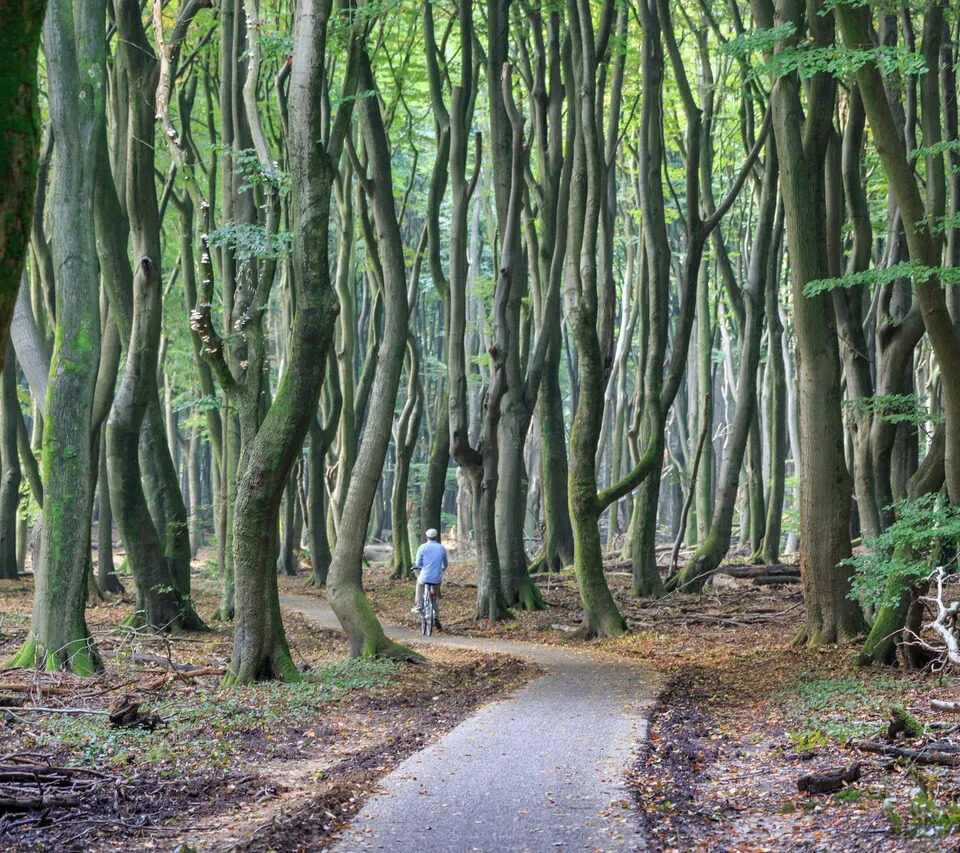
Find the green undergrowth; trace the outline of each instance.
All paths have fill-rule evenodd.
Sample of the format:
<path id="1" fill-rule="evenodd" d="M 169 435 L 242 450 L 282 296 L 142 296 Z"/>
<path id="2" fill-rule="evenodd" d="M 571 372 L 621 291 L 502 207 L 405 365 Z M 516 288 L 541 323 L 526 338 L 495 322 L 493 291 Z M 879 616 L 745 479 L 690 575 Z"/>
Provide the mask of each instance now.
<path id="1" fill-rule="evenodd" d="M 243 687 L 203 689 L 172 695 L 160 702 L 143 704 L 165 721 L 153 731 L 111 728 L 103 715 L 73 716 L 51 715 L 40 720 L 25 737 L 22 748 L 37 748 L 69 753 L 72 757 L 99 767 L 132 766 L 170 776 L 207 770 L 230 769 L 241 752 L 253 748 L 269 750 L 271 745 L 287 739 L 307 745 L 315 733 L 299 731 L 316 723 L 324 708 L 354 690 L 367 690 L 387 684 L 403 665 L 391 660 L 349 660 L 327 663 L 304 674 L 304 680 L 295 684 L 263 683 Z"/>
<path id="2" fill-rule="evenodd" d="M 802 674 L 776 695 L 776 700 L 782 703 L 789 718 L 796 727 L 791 734 L 791 740 L 799 751 L 818 745 L 817 741 L 841 743 L 852 737 L 873 737 L 885 720 L 891 706 L 908 703 L 916 691 L 916 684 L 905 678 L 897 678 L 871 672 L 862 676 L 856 673 L 823 677 L 811 672 Z"/>

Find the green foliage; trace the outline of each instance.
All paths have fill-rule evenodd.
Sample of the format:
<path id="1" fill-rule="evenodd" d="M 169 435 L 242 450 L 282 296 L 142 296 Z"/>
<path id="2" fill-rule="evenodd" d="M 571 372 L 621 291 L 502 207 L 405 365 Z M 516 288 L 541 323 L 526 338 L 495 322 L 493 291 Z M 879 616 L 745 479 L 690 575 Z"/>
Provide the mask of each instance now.
<path id="1" fill-rule="evenodd" d="M 942 283 L 951 285 L 960 284 L 960 268 L 930 267 L 915 261 L 904 261 L 885 268 L 868 270 L 840 277 L 813 280 L 805 285 L 803 291 L 805 296 L 810 298 L 836 288 L 849 288 L 861 286 L 878 286 L 904 279 L 909 279 L 914 283 L 923 283 L 938 277 Z"/>
<path id="2" fill-rule="evenodd" d="M 277 259 L 289 254 L 293 236 L 288 232 L 281 231 L 271 235 L 264 226 L 257 224 L 228 222 L 209 235 L 209 242 L 212 247 L 230 249 L 238 260 L 265 259 Z"/>
<path id="3" fill-rule="evenodd" d="M 805 752 L 825 746 L 828 742 L 828 736 L 818 729 L 812 729 L 803 731 L 794 731 L 790 733 L 790 739 L 795 751 L 799 753 Z"/>
<path id="4" fill-rule="evenodd" d="M 726 42 L 721 48 L 722 53 L 737 58 L 745 59 L 772 51 L 778 42 L 794 35 L 796 31 L 795 25 L 791 21 L 770 29 L 747 30 Z"/>
<path id="5" fill-rule="evenodd" d="M 904 423 L 919 425 L 929 422 L 938 423 L 943 419 L 932 415 L 927 407 L 921 404 L 917 395 L 890 394 L 873 396 L 844 401 L 844 406 L 848 409 L 859 413 L 864 412 L 871 413 L 876 420 L 895 424 Z"/>
<path id="6" fill-rule="evenodd" d="M 941 803 L 920 786 L 912 788 L 908 793 L 908 812 L 903 817 L 897 811 L 898 798 L 894 796 L 888 797 L 884 802 L 884 809 L 894 832 L 919 838 L 926 837 L 955 837 L 960 835 L 960 804 L 948 801 Z"/>
<path id="7" fill-rule="evenodd" d="M 897 519 L 881 535 L 865 542 L 866 553 L 852 557 L 842 563 L 855 569 L 850 597 L 866 604 L 881 605 L 888 596 L 898 598 L 907 589 L 925 579 L 947 554 L 952 556 L 960 537 L 960 506 L 951 505 L 934 495 L 927 495 L 919 498 L 902 500 L 893 505 Z"/>
<path id="8" fill-rule="evenodd" d="M 883 75 L 920 75 L 928 70 L 922 54 L 911 51 L 903 45 L 890 46 L 882 45 L 864 49 L 849 48 L 841 45 L 819 46 L 804 42 L 796 46 L 787 48 L 776 53 L 754 69 L 754 75 L 771 74 L 777 78 L 796 72 L 803 80 L 823 72 L 839 78 L 850 77 L 867 64 L 874 63 Z"/>

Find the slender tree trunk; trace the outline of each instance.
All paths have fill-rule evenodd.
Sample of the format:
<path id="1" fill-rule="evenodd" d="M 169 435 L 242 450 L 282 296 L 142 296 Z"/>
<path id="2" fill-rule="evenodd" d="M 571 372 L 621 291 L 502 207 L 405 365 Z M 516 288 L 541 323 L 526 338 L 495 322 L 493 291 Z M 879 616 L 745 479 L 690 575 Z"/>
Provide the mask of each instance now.
<path id="1" fill-rule="evenodd" d="M 97 579 L 100 590 L 104 593 L 124 594 L 125 590 L 115 571 L 113 559 L 113 519 L 110 498 L 109 476 L 108 472 L 106 424 L 101 427 L 98 485 L 98 535 L 97 550 L 98 554 Z"/>
<path id="2" fill-rule="evenodd" d="M 378 97 L 360 99 L 358 110 L 364 145 L 372 172 L 371 179 L 357 173 L 371 199 L 378 240 L 379 258 L 383 273 L 385 308 L 384 334 L 376 359 L 376 370 L 370 394 L 368 419 L 344 501 L 340 527 L 328 578 L 328 599 L 348 637 L 352 655 L 380 655 L 410 657 L 412 652 L 387 639 L 363 592 L 361 580 L 364 541 L 388 446 L 392 422 L 391 415 L 398 388 L 408 332 L 408 307 L 402 242 L 394 205 L 389 149 Z M 376 85 L 366 49 L 361 47 L 359 61 L 359 87 L 361 91 L 376 92 Z"/>

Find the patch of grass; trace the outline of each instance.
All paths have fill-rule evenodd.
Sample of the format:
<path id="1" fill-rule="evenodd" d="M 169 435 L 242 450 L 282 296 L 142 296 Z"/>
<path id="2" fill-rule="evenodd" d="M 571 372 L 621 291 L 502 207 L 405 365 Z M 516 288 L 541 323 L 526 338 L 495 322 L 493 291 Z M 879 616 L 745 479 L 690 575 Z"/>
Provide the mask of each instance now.
<path id="1" fill-rule="evenodd" d="M 41 720 L 31 745 L 43 749 L 66 750 L 94 765 L 118 766 L 134 761 L 164 768 L 161 772 L 178 773 L 180 769 L 227 768 L 244 748 L 244 734 L 261 733 L 268 741 L 273 738 L 270 730 L 304 724 L 315 718 L 322 706 L 336 700 L 351 691 L 378 687 L 386 684 L 402 665 L 392 661 L 351 659 L 328 663 L 309 671 L 302 682 L 294 684 L 268 683 L 198 692 L 157 703 L 152 707 L 167 723 L 153 731 L 110 728 L 103 716 L 66 717 L 54 716 Z"/>

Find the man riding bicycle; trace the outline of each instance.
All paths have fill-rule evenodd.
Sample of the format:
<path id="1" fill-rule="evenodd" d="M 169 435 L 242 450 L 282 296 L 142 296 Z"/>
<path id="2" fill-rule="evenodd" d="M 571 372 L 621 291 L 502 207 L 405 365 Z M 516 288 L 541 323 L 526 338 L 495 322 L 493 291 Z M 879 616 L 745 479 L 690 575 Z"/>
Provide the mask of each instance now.
<path id="1" fill-rule="evenodd" d="M 447 551 L 439 541 L 439 532 L 435 529 L 430 527 L 425 533 L 426 540 L 418 549 L 415 560 L 415 566 L 420 570 L 416 586 L 415 605 L 410 612 L 422 613 L 425 584 L 431 584 L 439 587 L 442 581 L 442 576 L 448 565 Z M 439 617 L 436 622 L 439 629 Z"/>

